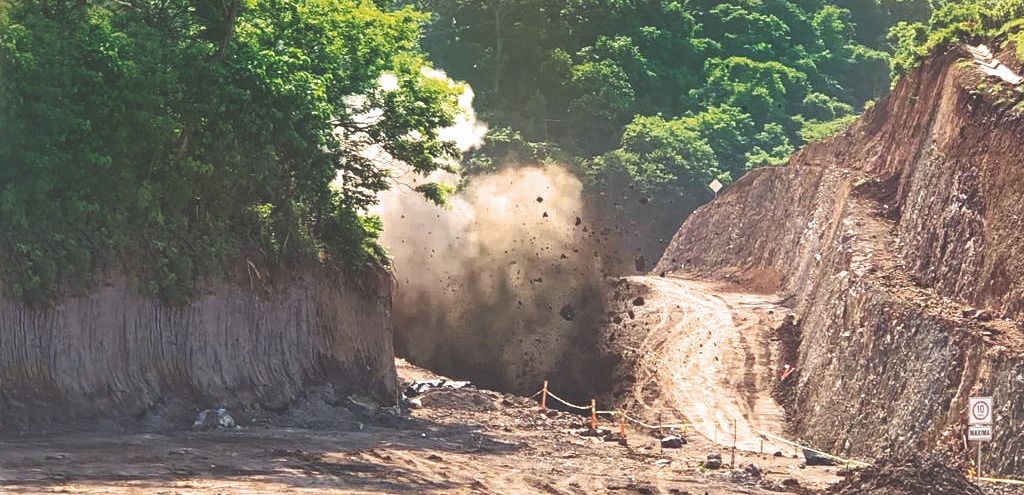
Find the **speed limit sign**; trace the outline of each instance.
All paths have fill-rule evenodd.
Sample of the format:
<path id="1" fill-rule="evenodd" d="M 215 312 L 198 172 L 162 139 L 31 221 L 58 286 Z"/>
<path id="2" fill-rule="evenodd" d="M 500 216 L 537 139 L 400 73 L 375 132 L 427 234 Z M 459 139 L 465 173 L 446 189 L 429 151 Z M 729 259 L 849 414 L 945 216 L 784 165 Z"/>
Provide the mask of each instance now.
<path id="1" fill-rule="evenodd" d="M 973 441 L 991 441 L 993 436 L 993 424 L 993 401 L 992 397 L 971 397 L 969 400 L 968 415 L 968 428 L 967 439 Z"/>
<path id="2" fill-rule="evenodd" d="M 992 424 L 993 402 L 993 397 L 972 397 L 969 399 L 968 418 L 968 425 L 974 425 Z"/>

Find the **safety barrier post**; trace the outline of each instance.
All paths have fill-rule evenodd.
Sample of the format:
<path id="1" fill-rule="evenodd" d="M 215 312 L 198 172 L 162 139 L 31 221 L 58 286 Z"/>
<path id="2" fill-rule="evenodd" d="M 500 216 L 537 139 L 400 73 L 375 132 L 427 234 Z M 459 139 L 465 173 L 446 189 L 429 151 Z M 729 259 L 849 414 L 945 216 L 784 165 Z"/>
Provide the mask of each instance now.
<path id="1" fill-rule="evenodd" d="M 737 422 L 734 418 L 733 423 L 733 442 L 732 447 L 730 467 L 735 470 L 735 458 L 737 439 Z"/>
<path id="2" fill-rule="evenodd" d="M 546 400 L 548 393 L 548 382 L 546 379 L 543 383 L 542 395 L 541 402 L 541 409 L 544 410 L 546 409 Z"/>
<path id="3" fill-rule="evenodd" d="M 596 405 L 596 399 L 592 399 L 591 404 L 591 430 L 597 430 Z"/>
<path id="4" fill-rule="evenodd" d="M 626 439 L 625 418 L 625 414 L 624 411 L 620 411 L 619 415 L 620 437 L 624 442 Z"/>

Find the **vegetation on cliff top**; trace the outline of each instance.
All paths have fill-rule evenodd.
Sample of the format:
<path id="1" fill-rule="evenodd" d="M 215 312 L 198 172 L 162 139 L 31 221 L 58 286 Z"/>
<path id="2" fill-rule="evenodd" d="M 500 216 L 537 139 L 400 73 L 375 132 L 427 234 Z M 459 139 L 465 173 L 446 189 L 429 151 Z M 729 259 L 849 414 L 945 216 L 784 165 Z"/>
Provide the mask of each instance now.
<path id="1" fill-rule="evenodd" d="M 901 21 L 890 30 L 889 38 L 894 48 L 891 65 L 894 79 L 916 67 L 925 57 L 937 50 L 965 40 L 977 42 L 999 38 L 1015 42 L 1019 59 L 1024 59 L 1024 0 L 968 0 L 936 2 L 927 21 L 910 22 Z"/>
<path id="2" fill-rule="evenodd" d="M 476 88 L 482 116 L 493 126 L 485 145 L 464 162 L 467 173 L 487 171 L 511 161 L 559 160 L 571 164 L 587 183 L 591 206 L 617 222 L 634 213 L 626 200 L 639 199 L 649 230 L 629 236 L 643 242 L 669 239 L 687 212 L 711 197 L 704 184 L 716 177 L 727 184 L 754 166 L 782 163 L 794 149 L 840 130 L 889 87 L 890 76 L 904 73 L 933 48 L 954 40 L 1003 34 L 1020 38 L 1024 0 L 486 0 L 231 0 L 0 1 L 0 211 L 0 275 L 8 294 L 35 302 L 52 301 L 60 288 L 86 285 L 96 269 L 129 262 L 152 292 L 185 301 L 200 276 L 217 272 L 224 259 L 250 253 L 270 260 L 316 258 L 355 267 L 387 262 L 376 241 L 380 220 L 363 213 L 387 185 L 388 168 L 365 151 L 377 148 L 425 173 L 458 154 L 454 144 L 439 140 L 437 130 L 452 123 L 461 89 L 429 71 L 424 48 L 437 63 Z M 442 204 L 451 187 L 429 183 L 419 191 Z"/>
<path id="3" fill-rule="evenodd" d="M 477 89 L 481 117 L 493 128 L 484 148 L 468 156 L 467 171 L 487 171 L 511 161 L 569 161 L 588 182 L 590 203 L 618 225 L 625 218 L 641 216 L 665 227 L 659 231 L 629 232 L 627 236 L 651 241 L 670 238 L 688 212 L 712 197 L 705 184 L 716 178 L 728 184 L 753 167 L 780 164 L 796 149 L 844 129 L 865 106 L 886 93 L 892 80 L 943 39 L 977 33 L 994 25 L 990 20 L 1019 18 L 1021 0 L 567 0 L 398 0 L 434 12 L 423 45 L 440 66 Z M 643 200 L 645 213 L 634 212 L 636 199 Z"/>
<path id="4" fill-rule="evenodd" d="M 223 261 L 244 253 L 268 259 L 315 258 L 355 267 L 387 262 L 376 241 L 380 221 L 361 213 L 387 185 L 387 167 L 363 151 L 372 145 L 424 172 L 438 167 L 436 158 L 457 156 L 454 144 L 438 140 L 437 130 L 453 122 L 459 89 L 425 70 L 429 65 L 419 48 L 420 27 L 427 17 L 410 9 L 384 10 L 368 0 L 237 0 L 222 2 L 150 0 L 84 2 L 15 0 L 0 3 L 0 230 L 0 265 L 7 295 L 38 303 L 52 301 L 60 288 L 86 285 L 96 269 L 129 262 L 150 290 L 173 300 L 187 300 L 198 276 L 216 273 Z M 381 85 L 381 74 L 391 75 L 395 84 Z"/>
<path id="5" fill-rule="evenodd" d="M 640 187 L 655 192 L 670 182 L 677 190 L 716 177 L 731 180 L 752 166 L 779 163 L 804 141 L 801 130 L 857 113 L 864 103 L 888 89 L 887 56 L 877 45 L 858 41 L 851 11 L 866 2 L 811 2 L 775 0 L 704 1 L 650 0 L 627 2 L 616 0 L 498 0 L 486 2 L 450 0 L 414 2 L 436 14 L 425 38 L 425 46 L 438 63 L 476 88 L 485 119 L 494 126 L 512 128 L 525 142 L 547 142 L 580 159 L 593 178 L 625 173 Z M 665 157 L 649 157 L 648 148 L 655 140 L 664 145 Z"/>

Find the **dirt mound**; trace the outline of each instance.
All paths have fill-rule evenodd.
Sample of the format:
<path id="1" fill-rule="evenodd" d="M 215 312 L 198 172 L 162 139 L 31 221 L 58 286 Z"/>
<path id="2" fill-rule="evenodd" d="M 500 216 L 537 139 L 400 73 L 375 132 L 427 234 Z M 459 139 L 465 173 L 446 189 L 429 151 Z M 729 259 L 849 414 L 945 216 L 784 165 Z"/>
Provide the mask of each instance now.
<path id="1" fill-rule="evenodd" d="M 948 466 L 946 462 L 936 456 L 915 456 L 904 462 L 885 461 L 878 465 L 859 470 L 842 482 L 823 492 L 827 495 L 983 495 L 982 491 L 970 482 L 961 472 Z"/>

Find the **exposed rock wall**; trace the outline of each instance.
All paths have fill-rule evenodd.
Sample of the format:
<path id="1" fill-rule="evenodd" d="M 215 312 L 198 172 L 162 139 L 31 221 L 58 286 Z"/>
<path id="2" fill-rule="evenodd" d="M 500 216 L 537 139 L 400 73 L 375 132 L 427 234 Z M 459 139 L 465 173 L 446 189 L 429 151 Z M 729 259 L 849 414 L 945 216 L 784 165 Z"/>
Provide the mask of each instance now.
<path id="1" fill-rule="evenodd" d="M 390 280 L 382 274 L 362 278 L 358 284 L 338 272 L 320 267 L 307 267 L 264 276 L 252 287 L 247 283 L 215 283 L 187 306 L 170 306 L 142 295 L 123 282 L 112 282 L 88 296 L 64 300 L 50 310 L 33 310 L 11 300 L 0 301 L 0 425 L 5 429 L 51 427 L 64 428 L 81 424 L 138 422 L 151 427 L 183 426 L 195 409 L 224 406 L 241 416 L 258 411 L 280 412 L 312 393 L 330 403 L 356 391 L 389 402 L 397 394 L 390 317 Z"/>
<path id="2" fill-rule="evenodd" d="M 800 320 L 802 338 L 796 373 L 785 385 L 793 399 L 787 402 L 793 433 L 827 449 L 856 456 L 871 456 L 925 449 L 964 454 L 967 398 L 972 395 L 994 395 L 997 401 L 995 442 L 986 447 L 988 464 L 1004 475 L 1024 475 L 1024 335 L 1019 324 L 1024 316 L 1024 174 L 1024 116 L 984 91 L 980 74 L 952 53 L 930 60 L 839 137 L 809 146 L 791 159 L 788 167 L 754 170 L 692 216 L 677 235 L 655 271 L 681 271 L 736 280 L 754 289 L 783 292 Z"/>

